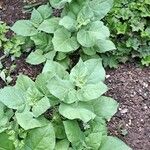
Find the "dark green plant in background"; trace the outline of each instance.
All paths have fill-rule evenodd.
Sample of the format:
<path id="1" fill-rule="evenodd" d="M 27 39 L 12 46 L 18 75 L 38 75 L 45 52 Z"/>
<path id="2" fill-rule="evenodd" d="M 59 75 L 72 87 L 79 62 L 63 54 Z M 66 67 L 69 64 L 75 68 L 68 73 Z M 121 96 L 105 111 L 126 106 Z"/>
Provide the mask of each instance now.
<path id="1" fill-rule="evenodd" d="M 134 57 L 138 57 L 142 59 L 142 64 L 145 65 L 149 65 L 150 61 L 150 1 L 148 0 L 115 0 L 114 2 L 114 6 L 105 19 L 104 18 L 105 22 L 109 28 L 111 33 L 111 38 L 114 42 L 116 44 L 117 50 L 107 54 L 103 56 L 105 64 L 105 65 L 109 65 L 111 67 L 116 67 L 117 63 L 120 62 L 126 62 L 131 56 Z M 107 58 L 110 57 L 110 59 Z"/>

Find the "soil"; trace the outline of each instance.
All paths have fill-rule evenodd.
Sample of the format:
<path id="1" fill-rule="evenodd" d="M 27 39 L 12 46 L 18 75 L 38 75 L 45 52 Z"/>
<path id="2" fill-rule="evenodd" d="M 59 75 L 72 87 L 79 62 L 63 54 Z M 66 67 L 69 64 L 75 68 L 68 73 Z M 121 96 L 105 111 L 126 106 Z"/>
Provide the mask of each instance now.
<path id="1" fill-rule="evenodd" d="M 133 150 L 150 150 L 150 67 L 144 68 L 142 68 L 136 64 L 132 63 L 128 63 L 124 65 L 120 65 L 118 69 L 112 70 L 108 70 L 107 73 L 107 79 L 106 81 L 109 88 L 107 95 L 112 97 L 117 100 L 120 104 L 119 110 L 109 123 L 109 130 L 112 135 L 116 135 L 133 148 Z"/>
<path id="2" fill-rule="evenodd" d="M 135 150 L 150 150 L 150 67 L 142 68 L 138 65 L 133 62 L 131 62 L 120 66 L 116 69 L 107 70 L 107 76 L 106 82 L 109 87 L 109 91 L 108 91 L 107 95 L 112 97 L 117 100 L 121 104 L 117 113 L 108 124 L 109 128 L 109 134 L 117 136 L 130 146 Z M 5 22 L 11 26 L 16 20 L 22 19 L 28 17 L 28 13 L 23 13 L 23 0 L 0 0 L 0 20 Z M 25 54 L 20 58 L 12 63 L 17 65 L 11 75 L 14 79 L 12 84 L 14 83 L 19 73 L 22 73 L 27 75 L 33 79 L 41 72 L 42 66 L 34 66 L 30 65 L 25 62 L 26 55 Z M 9 69 L 12 64 L 9 57 L 3 61 L 4 66 Z M 0 78 L 0 88 L 6 85 L 4 83 Z M 42 1 L 40 0 L 37 2 Z M 32 0 L 29 1 L 32 2 Z"/>

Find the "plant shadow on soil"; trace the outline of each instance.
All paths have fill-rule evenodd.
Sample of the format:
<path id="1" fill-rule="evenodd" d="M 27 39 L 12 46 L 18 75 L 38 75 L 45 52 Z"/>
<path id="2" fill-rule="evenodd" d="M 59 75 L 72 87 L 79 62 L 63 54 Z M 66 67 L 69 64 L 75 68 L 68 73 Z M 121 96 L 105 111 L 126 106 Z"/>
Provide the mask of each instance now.
<path id="1" fill-rule="evenodd" d="M 108 124 L 109 130 L 109 134 L 118 136 L 120 138 L 129 145 L 135 150 L 150 150 L 150 67 L 142 68 L 133 62 L 128 63 L 121 65 L 116 69 L 107 69 L 107 77 L 106 82 L 110 90 L 105 94 L 110 96 L 117 100 L 120 104 L 119 110 L 115 116 L 111 120 Z M 17 20 L 26 18 L 28 15 L 27 13 L 23 13 L 22 9 L 23 7 L 23 0 L 0 0 L 0 20 L 5 22 L 9 25 L 13 24 Z M 33 79 L 40 73 L 42 69 L 42 65 L 34 66 L 30 65 L 25 62 L 26 54 L 22 54 L 24 55 L 13 63 L 16 64 L 16 68 L 12 73 L 13 80 L 12 84 L 14 83 L 19 73 L 22 73 L 27 75 Z M 3 61 L 4 66 L 9 69 L 12 63 L 9 57 Z M 4 83 L 0 78 L 0 89 L 6 85 Z M 37 1 L 41 3 L 41 0 Z"/>

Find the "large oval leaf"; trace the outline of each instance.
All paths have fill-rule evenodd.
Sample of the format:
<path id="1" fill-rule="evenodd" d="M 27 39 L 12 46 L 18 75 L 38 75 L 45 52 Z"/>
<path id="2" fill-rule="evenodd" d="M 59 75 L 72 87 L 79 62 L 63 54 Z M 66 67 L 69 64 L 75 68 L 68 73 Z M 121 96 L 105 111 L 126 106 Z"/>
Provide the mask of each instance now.
<path id="1" fill-rule="evenodd" d="M 54 47 L 54 49 L 55 51 L 68 52 L 76 50 L 79 48 L 79 44 L 77 42 L 76 38 L 72 36 L 71 37 L 71 33 L 65 29 L 63 28 L 61 28 L 57 30 L 54 34 L 54 38 L 52 40 Z"/>
<path id="2" fill-rule="evenodd" d="M 79 31 L 77 34 L 77 39 L 80 44 L 85 47 L 92 47 L 96 44 L 97 40 L 103 39 L 107 39 L 105 38 L 109 37 L 110 33 L 107 27 L 105 26 L 104 26 L 103 22 L 99 21 L 94 21 L 96 22 L 91 22 L 93 23 L 89 24 L 89 26 L 80 30 Z"/>
<path id="3" fill-rule="evenodd" d="M 32 22 L 28 20 L 21 20 L 17 21 L 12 27 L 11 30 L 15 32 L 16 34 L 24 36 L 32 36 L 38 33 L 37 29 L 33 26 Z"/>
<path id="4" fill-rule="evenodd" d="M 124 143 L 124 142 L 117 138 L 116 137 L 108 136 L 104 141 L 103 139 L 103 143 L 101 145 L 100 150 L 133 150 L 128 146 Z"/>
<path id="5" fill-rule="evenodd" d="M 87 104 L 82 102 L 78 102 L 78 104 L 74 103 L 76 104 L 72 104 L 70 105 L 62 103 L 59 108 L 59 110 L 60 114 L 67 118 L 71 120 L 78 119 L 82 120 L 82 121 L 86 122 L 90 121 L 90 120 L 95 118 L 96 115 L 93 112 L 90 105 Z"/>
<path id="6" fill-rule="evenodd" d="M 25 97 L 24 93 L 21 89 L 17 89 L 13 87 L 5 87 L 4 89 L 0 90 L 0 101 L 9 108 L 14 109 L 21 109 L 21 110 L 25 108 Z"/>
<path id="7" fill-rule="evenodd" d="M 37 150 L 54 150 L 55 144 L 55 134 L 53 126 L 49 123 L 48 125 L 43 127 L 34 129 L 30 131 L 29 132 L 28 136 L 26 138 L 25 143 L 24 150 L 30 150 L 28 149 Z"/>

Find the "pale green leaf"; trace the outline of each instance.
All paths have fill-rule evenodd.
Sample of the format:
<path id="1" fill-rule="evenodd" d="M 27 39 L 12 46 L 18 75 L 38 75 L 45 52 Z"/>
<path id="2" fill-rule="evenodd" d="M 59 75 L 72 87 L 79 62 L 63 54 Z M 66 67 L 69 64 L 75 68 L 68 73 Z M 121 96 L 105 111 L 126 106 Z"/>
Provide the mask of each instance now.
<path id="1" fill-rule="evenodd" d="M 34 87 L 35 85 L 33 81 L 27 76 L 22 74 L 20 74 L 17 79 L 15 87 L 24 91 L 28 91 L 26 90 L 30 87 Z"/>
<path id="2" fill-rule="evenodd" d="M 24 110 L 24 111 L 20 113 L 21 112 L 16 112 L 15 114 L 17 121 L 18 124 L 25 130 L 27 130 L 39 127 L 45 126 L 47 124 L 47 120 L 43 117 L 35 118 L 33 114 L 33 113 L 28 110 Z"/>
<path id="3" fill-rule="evenodd" d="M 96 54 L 96 49 L 93 47 L 88 47 L 90 48 L 83 47 L 82 49 L 85 54 L 91 56 Z"/>
<path id="4" fill-rule="evenodd" d="M 76 24 L 77 26 L 76 20 L 75 20 L 69 16 L 65 16 L 59 21 L 59 25 L 60 25 L 71 31 L 74 31 L 76 28 Z"/>
<path id="5" fill-rule="evenodd" d="M 26 62 L 33 65 L 37 65 L 42 63 L 46 61 L 46 59 L 42 52 L 43 51 L 37 50 L 35 52 L 31 52 L 28 56 L 26 60 Z"/>
<path id="6" fill-rule="evenodd" d="M 94 101 L 92 101 L 93 108 L 96 115 L 105 119 L 109 121 L 113 115 L 117 112 L 118 107 L 118 103 L 113 99 L 109 97 L 101 96 L 103 97 L 101 97 L 98 99 Z"/>
<path id="7" fill-rule="evenodd" d="M 89 147 L 94 150 L 99 150 L 100 144 L 101 146 L 102 137 L 102 133 L 100 132 L 96 132 L 98 133 L 92 133 L 88 135 L 85 139 L 85 141 L 88 147 Z"/>
<path id="8" fill-rule="evenodd" d="M 79 44 L 77 42 L 76 37 L 70 35 L 72 34 L 64 28 L 61 28 L 57 30 L 54 34 L 54 39 L 53 37 L 52 42 L 54 46 L 54 50 L 57 51 L 64 52 L 68 52 L 76 50 L 79 48 Z"/>
<path id="9" fill-rule="evenodd" d="M 96 46 L 96 50 L 97 52 L 102 53 L 109 51 L 115 50 L 116 48 L 113 42 L 109 40 L 98 40 Z"/>
<path id="10" fill-rule="evenodd" d="M 70 73 L 70 79 L 76 86 L 81 87 L 87 82 L 88 70 L 83 61 L 82 60 L 81 58 L 78 63 L 77 62 L 76 66 L 73 67 Z"/>
<path id="11" fill-rule="evenodd" d="M 103 140 L 101 145 L 100 150 L 111 150 L 109 149 L 114 150 L 133 150 L 128 146 L 127 146 L 124 142 L 117 138 L 115 137 L 109 136 L 104 140 Z"/>
<path id="12" fill-rule="evenodd" d="M 48 5 L 42 5 L 37 8 L 38 11 L 41 15 L 43 19 L 44 20 L 50 17 L 51 16 L 53 11 L 51 7 L 47 4 Z"/>
<path id="13" fill-rule="evenodd" d="M 38 27 L 38 26 L 43 20 L 43 19 L 39 11 L 35 9 L 33 9 L 31 16 L 31 23 L 32 21 L 34 25 Z"/>
<path id="14" fill-rule="evenodd" d="M 46 52 L 45 53 L 50 51 L 53 50 L 52 40 L 52 36 L 43 32 L 42 32 L 40 33 L 39 33 L 31 37 L 31 40 L 33 40 L 36 47 L 36 49 L 38 49 L 42 51 L 42 52 Z"/>
<path id="15" fill-rule="evenodd" d="M 109 12 L 113 5 L 113 0 L 93 0 L 89 2 L 88 6 L 89 6 L 91 10 L 94 14 L 95 17 L 100 20 L 101 19 L 106 16 L 107 13 Z"/>
<path id="16" fill-rule="evenodd" d="M 55 150 L 68 150 L 69 148 L 69 146 L 70 142 L 66 139 L 59 141 L 56 143 Z"/>
<path id="17" fill-rule="evenodd" d="M 103 22 L 99 21 L 97 21 L 90 23 L 88 26 L 88 28 L 84 28 L 80 30 L 79 31 L 77 34 L 77 39 L 80 44 L 85 47 L 92 47 L 96 44 L 97 40 L 104 39 L 105 39 L 110 36 L 109 29 L 105 26 L 104 26 Z"/>
<path id="18" fill-rule="evenodd" d="M 29 132 L 25 141 L 25 143 L 24 150 L 54 150 L 55 144 L 55 135 L 53 126 L 52 126 L 50 122 L 49 124 L 43 127 L 34 129 L 29 131 Z"/>
<path id="19" fill-rule="evenodd" d="M 53 74 L 49 73 L 42 73 L 38 75 L 35 82 L 36 86 L 40 92 L 44 95 L 48 97 L 50 97 L 51 94 L 50 93 L 47 87 L 46 86 L 48 82 L 53 76 Z"/>
<path id="20" fill-rule="evenodd" d="M 59 111 L 60 114 L 66 118 L 70 119 L 71 120 L 75 119 L 79 119 L 85 122 L 91 121 L 90 120 L 95 118 L 96 115 L 93 113 L 92 108 L 91 106 L 86 103 L 80 102 L 77 103 L 73 104 L 68 105 L 70 104 L 63 104 L 65 103 L 60 104 Z"/>
<path id="21" fill-rule="evenodd" d="M 90 59 L 84 62 L 84 63 L 88 70 L 89 75 L 88 76 L 87 83 L 93 84 L 99 82 L 99 81 L 103 81 L 105 80 L 105 76 L 106 74 L 104 69 L 102 65 L 102 60 L 100 59 Z"/>
<path id="22" fill-rule="evenodd" d="M 43 97 L 42 99 L 35 103 L 35 104 L 32 108 L 33 115 L 36 117 L 38 117 L 48 110 L 50 107 L 50 103 L 48 98 L 47 97 Z"/>
<path id="23" fill-rule="evenodd" d="M 64 125 L 66 134 L 69 141 L 73 144 L 76 143 L 74 144 L 78 143 L 78 144 L 82 142 L 84 139 L 84 135 L 79 126 L 78 122 L 76 121 L 67 120 L 67 121 L 62 122 L 64 123 Z"/>
<path id="24" fill-rule="evenodd" d="M 59 19 L 57 18 L 49 18 L 51 19 L 44 20 L 38 28 L 38 30 L 48 33 L 54 33 L 59 27 Z"/>
<path id="25" fill-rule="evenodd" d="M 24 36 L 32 36 L 38 33 L 38 32 L 34 26 L 33 26 L 32 22 L 31 22 L 28 20 L 21 20 L 17 21 L 12 27 L 11 30 L 15 32 L 16 34 Z"/>
<path id="26" fill-rule="evenodd" d="M 55 77 L 51 79 L 48 84 L 47 87 L 52 95 L 53 95 L 58 98 L 59 98 L 59 100 L 64 102 L 67 103 L 72 103 L 76 101 L 78 99 L 74 96 L 76 96 L 76 90 L 75 92 L 73 84 L 69 81 L 67 80 L 63 80 L 58 77 Z"/>
<path id="27" fill-rule="evenodd" d="M 42 73 L 51 72 L 51 74 L 56 75 L 63 79 L 63 78 L 67 78 L 68 77 L 68 73 L 64 67 L 60 64 L 57 62 L 51 60 L 47 60 L 46 64 L 45 64 L 43 69 L 42 72 Z"/>
<path id="28" fill-rule="evenodd" d="M 22 109 L 20 110 L 24 109 L 25 105 L 25 99 L 23 91 L 21 89 L 17 89 L 13 87 L 5 87 L 5 88 L 0 90 L 0 101 L 9 108 L 14 109 Z"/>
<path id="29" fill-rule="evenodd" d="M 91 84 L 87 84 L 81 88 L 78 92 L 78 97 L 80 101 L 88 101 L 93 100 L 98 98 L 106 92 L 107 92 L 108 89 L 106 85 L 102 82 L 97 82 L 99 83 Z"/>

